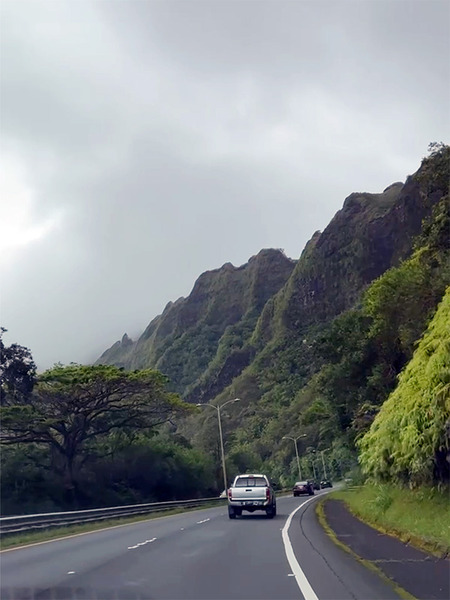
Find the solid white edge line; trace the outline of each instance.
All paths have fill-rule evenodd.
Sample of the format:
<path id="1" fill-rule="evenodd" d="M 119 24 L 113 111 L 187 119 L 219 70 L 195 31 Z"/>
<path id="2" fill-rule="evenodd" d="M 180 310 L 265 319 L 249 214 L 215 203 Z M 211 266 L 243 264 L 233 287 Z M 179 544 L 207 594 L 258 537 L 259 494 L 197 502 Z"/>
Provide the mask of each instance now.
<path id="1" fill-rule="evenodd" d="M 311 498 L 304 502 L 293 511 L 289 516 L 282 530 L 282 537 L 285 548 L 286 555 L 290 566 L 294 575 L 299 588 L 305 600 L 319 600 L 299 564 L 295 556 L 289 537 L 288 532 L 292 519 L 296 512 L 302 508 L 308 503 L 321 496 L 316 496 Z"/>

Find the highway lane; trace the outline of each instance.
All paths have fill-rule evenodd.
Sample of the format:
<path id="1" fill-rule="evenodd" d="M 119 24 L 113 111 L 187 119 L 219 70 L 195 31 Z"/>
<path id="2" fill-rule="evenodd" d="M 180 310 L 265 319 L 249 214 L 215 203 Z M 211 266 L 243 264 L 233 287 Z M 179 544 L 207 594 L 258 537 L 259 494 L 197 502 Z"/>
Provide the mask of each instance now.
<path id="1" fill-rule="evenodd" d="M 317 524 L 313 508 L 314 500 L 288 497 L 278 499 L 278 516 L 270 521 L 261 513 L 244 513 L 242 518 L 229 521 L 225 506 L 146 521 L 11 551 L 1 553 L 1 599 L 6 600 L 80 599 L 235 600 L 279 600 L 306 599 L 371 600 L 396 598 L 389 586 L 333 544 Z M 301 506 L 293 517 L 287 534 L 300 569 L 312 588 L 311 593 L 302 594 L 298 584 L 299 577 L 288 561 L 282 530 L 290 513 Z"/>

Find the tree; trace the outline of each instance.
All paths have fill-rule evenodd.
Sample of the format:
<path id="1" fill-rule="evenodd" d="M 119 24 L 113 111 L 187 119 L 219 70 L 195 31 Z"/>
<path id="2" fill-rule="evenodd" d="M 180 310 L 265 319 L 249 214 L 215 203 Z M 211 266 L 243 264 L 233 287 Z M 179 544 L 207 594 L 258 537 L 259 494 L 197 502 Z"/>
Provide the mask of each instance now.
<path id="1" fill-rule="evenodd" d="M 92 454 L 93 441 L 97 443 L 114 431 L 121 430 L 130 433 L 137 430 L 148 430 L 167 421 L 176 414 L 189 411 L 190 407 L 175 394 L 166 390 L 167 378 L 159 372 L 151 370 L 127 372 L 114 366 L 85 366 L 73 364 L 68 366 L 57 366 L 41 375 L 27 404 L 1 407 L 2 425 L 0 440 L 3 444 L 43 444 L 49 448 L 54 468 L 63 475 L 66 489 L 72 502 L 76 500 L 76 483 L 79 469 Z"/>
<path id="2" fill-rule="evenodd" d="M 2 339 L 4 334 L 7 330 L 0 326 L 0 406 L 8 405 L 23 404 L 31 393 L 36 379 L 36 367 L 29 349 L 15 343 L 10 346 L 6 346 Z"/>
<path id="3" fill-rule="evenodd" d="M 426 194 L 430 194 L 436 191 L 440 191 L 443 195 L 448 194 L 449 189 L 450 169 L 450 146 L 442 142 L 431 142 L 428 147 L 429 155 L 423 159 L 419 170 L 414 177 L 423 187 Z"/>

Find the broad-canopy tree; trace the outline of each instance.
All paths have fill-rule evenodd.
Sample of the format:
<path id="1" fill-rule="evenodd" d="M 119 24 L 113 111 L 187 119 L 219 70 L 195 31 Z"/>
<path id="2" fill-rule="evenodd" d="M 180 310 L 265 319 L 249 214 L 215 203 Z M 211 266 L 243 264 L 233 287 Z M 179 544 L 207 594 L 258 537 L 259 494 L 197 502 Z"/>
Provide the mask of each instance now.
<path id="1" fill-rule="evenodd" d="M 85 366 L 73 364 L 67 366 L 57 366 L 40 375 L 33 392 L 26 404 L 1 407 L 2 424 L 0 438 L 1 444 L 33 444 L 46 445 L 50 450 L 54 468 L 63 475 L 67 491 L 72 495 L 76 489 L 77 471 L 88 458 L 93 442 L 98 442 L 117 430 L 132 432 L 138 430 L 149 430 L 167 421 L 177 414 L 185 413 L 193 409 L 181 400 L 179 395 L 166 391 L 167 377 L 155 370 L 147 370 L 128 372 L 113 366 Z"/>

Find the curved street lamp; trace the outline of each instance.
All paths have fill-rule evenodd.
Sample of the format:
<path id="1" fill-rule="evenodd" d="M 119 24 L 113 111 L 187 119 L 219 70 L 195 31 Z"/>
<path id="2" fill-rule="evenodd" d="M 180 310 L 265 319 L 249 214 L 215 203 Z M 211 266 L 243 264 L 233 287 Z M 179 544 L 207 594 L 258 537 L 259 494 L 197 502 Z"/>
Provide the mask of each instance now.
<path id="1" fill-rule="evenodd" d="M 327 475 L 326 466 L 324 458 L 324 453 L 330 451 L 334 450 L 333 449 L 332 447 L 328 447 L 330 448 L 326 448 L 320 451 L 322 460 L 322 463 L 324 475 L 324 479 L 328 479 Z"/>
<path id="2" fill-rule="evenodd" d="M 328 479 L 327 474 L 324 457 L 324 452 L 331 450 L 331 448 L 327 448 L 325 449 L 320 451 L 321 453 L 322 463 L 324 475 L 324 479 Z"/>
<path id="3" fill-rule="evenodd" d="M 299 457 L 297 445 L 298 438 L 299 439 L 303 437 L 306 437 L 306 434 L 301 434 L 295 438 L 288 436 L 283 436 L 282 440 L 283 439 L 288 439 L 293 441 L 294 443 L 296 455 L 297 464 L 299 476 L 299 481 L 303 480 L 302 479 L 302 476 Z"/>
<path id="4" fill-rule="evenodd" d="M 313 454 L 315 457 L 316 453 L 316 449 L 311 447 L 309 450 L 309 454 L 312 467 L 314 480 L 317 481 L 317 477 L 316 470 L 313 458 Z"/>
<path id="5" fill-rule="evenodd" d="M 209 407 L 213 408 L 217 411 L 218 419 L 219 433 L 221 449 L 221 455 L 224 485 L 225 492 L 227 489 L 227 478 L 226 469 L 224 448 L 222 428 L 221 421 L 221 409 L 225 407 L 228 404 L 236 402 L 241 400 L 238 398 L 234 398 L 236 399 L 229 400 L 222 404 L 217 406 L 212 404 L 205 404 L 197 403 L 196 406 L 201 407 Z"/>

